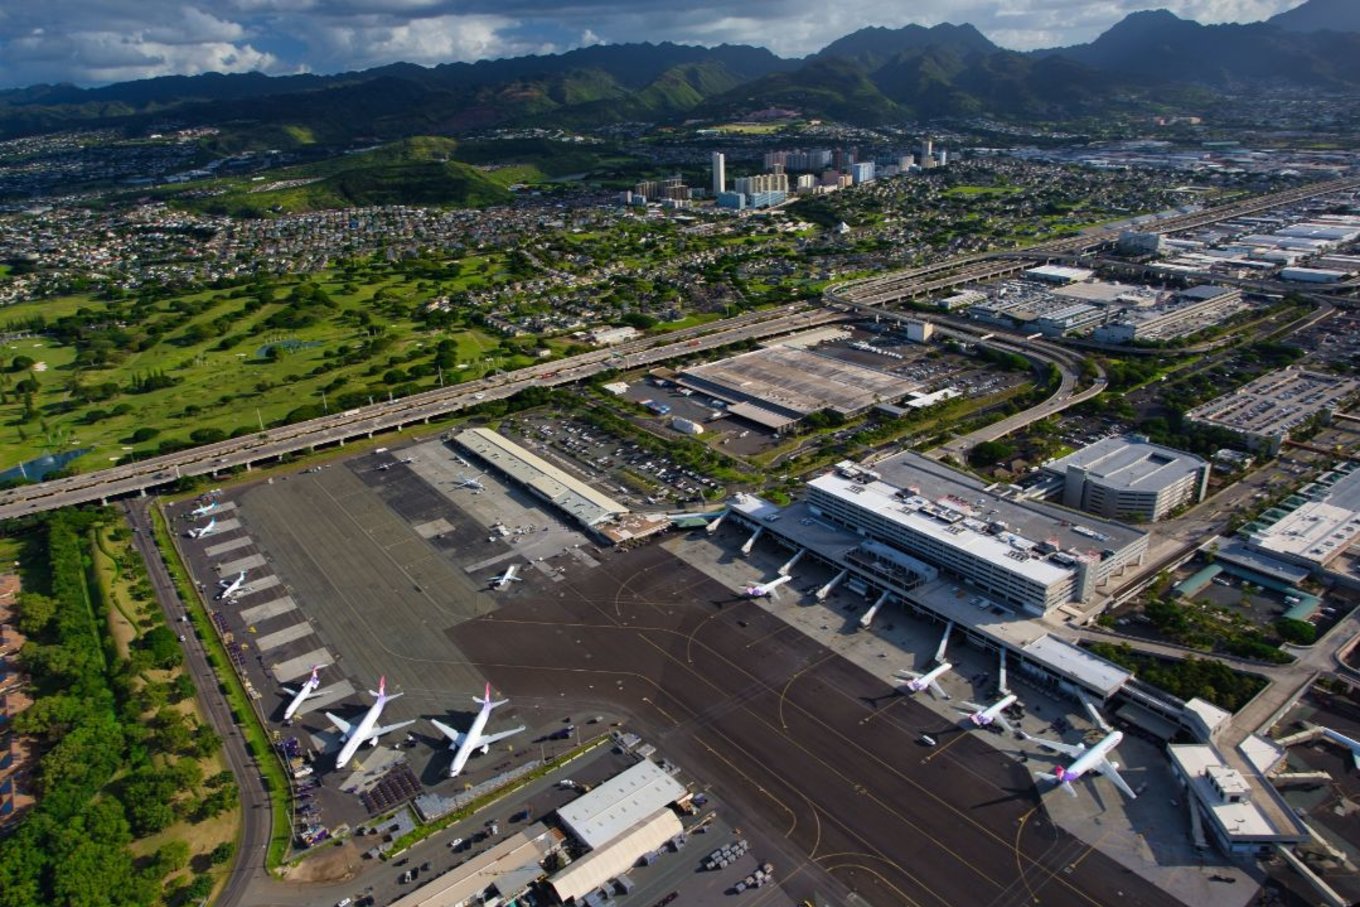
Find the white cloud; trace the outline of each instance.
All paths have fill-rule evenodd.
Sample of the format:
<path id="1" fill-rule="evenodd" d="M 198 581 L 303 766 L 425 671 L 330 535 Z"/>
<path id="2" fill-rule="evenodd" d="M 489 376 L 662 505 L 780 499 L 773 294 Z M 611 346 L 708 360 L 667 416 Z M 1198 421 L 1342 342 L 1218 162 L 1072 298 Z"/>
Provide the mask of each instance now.
<path id="1" fill-rule="evenodd" d="M 1203 22 L 1255 21 L 1296 5 L 1300 0 L 911 0 L 862 0 L 855 4 L 829 4 L 822 0 L 691 0 L 680 5 L 666 0 L 194 0 L 187 7 L 176 0 L 14 0 L 0 4 L 0 84 L 26 84 L 43 80 L 103 81 L 179 72 L 262 70 L 331 72 L 403 61 L 430 64 L 643 40 L 706 44 L 743 43 L 766 47 L 781 55 L 801 57 L 861 27 L 971 23 L 1000 45 L 1022 50 L 1088 41 L 1132 11 L 1164 7 L 1181 16 Z"/>

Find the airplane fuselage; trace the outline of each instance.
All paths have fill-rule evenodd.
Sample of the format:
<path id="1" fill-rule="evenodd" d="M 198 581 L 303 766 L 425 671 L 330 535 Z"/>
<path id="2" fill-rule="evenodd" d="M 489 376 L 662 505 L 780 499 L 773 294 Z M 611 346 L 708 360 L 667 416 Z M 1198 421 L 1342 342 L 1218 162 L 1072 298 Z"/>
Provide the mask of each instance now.
<path id="1" fill-rule="evenodd" d="M 1076 781 L 1093 768 L 1101 764 L 1112 750 L 1119 745 L 1123 738 L 1122 731 L 1112 731 L 1094 746 L 1081 755 L 1067 767 L 1058 766 L 1054 773 L 1060 782 L 1069 783 Z"/>
<path id="2" fill-rule="evenodd" d="M 285 721 L 291 720 L 304 703 L 321 683 L 314 672 L 312 677 L 303 684 L 286 709 L 283 716 Z"/>
<path id="3" fill-rule="evenodd" d="M 487 702 L 480 710 L 455 753 L 450 769 L 450 777 L 456 777 L 462 771 L 473 752 L 477 749 L 482 748 L 478 743 L 487 724 L 494 706 Z"/>
<path id="4" fill-rule="evenodd" d="M 945 662 L 918 678 L 911 679 L 906 682 L 906 686 L 911 690 L 915 692 L 919 692 L 927 689 L 953 667 L 950 663 Z"/>
<path id="5" fill-rule="evenodd" d="M 336 769 L 342 769 L 350 761 L 361 746 L 372 737 L 372 733 L 378 722 L 387 698 L 380 696 L 369 709 L 347 739 L 337 758 Z"/>
<path id="6" fill-rule="evenodd" d="M 974 713 L 969 716 L 973 724 L 979 727 L 984 727 L 992 724 L 1004 709 L 1008 707 L 1017 700 L 1017 696 L 1013 694 L 1006 697 L 982 711 Z"/>

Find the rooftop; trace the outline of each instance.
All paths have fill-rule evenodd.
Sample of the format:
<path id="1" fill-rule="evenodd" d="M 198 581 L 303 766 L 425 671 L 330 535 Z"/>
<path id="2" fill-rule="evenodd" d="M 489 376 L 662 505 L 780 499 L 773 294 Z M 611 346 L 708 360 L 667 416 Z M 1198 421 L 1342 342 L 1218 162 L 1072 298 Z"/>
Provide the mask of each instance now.
<path id="1" fill-rule="evenodd" d="M 610 498 L 494 431 L 484 428 L 474 428 L 459 433 L 456 438 L 458 443 L 562 509 L 584 524 L 591 527 L 629 511 L 626 506 Z"/>
<path id="2" fill-rule="evenodd" d="M 1213 822 L 1221 828 L 1231 843 L 1247 843 L 1261 841 L 1293 841 L 1303 837 L 1285 809 L 1274 809 L 1273 791 L 1265 789 L 1265 784 L 1258 778 L 1245 775 L 1229 767 L 1213 746 L 1202 744 L 1174 744 L 1167 747 L 1168 754 Z M 1214 777 L 1226 783 L 1230 792 L 1250 794 L 1248 798 L 1234 802 L 1224 802 L 1213 784 Z M 1258 799 L 1267 801 L 1263 808 Z"/>
<path id="3" fill-rule="evenodd" d="M 1100 479 L 1108 486 L 1131 491 L 1155 491 L 1208 468 L 1207 462 L 1194 455 L 1145 441 L 1124 437 L 1103 439 L 1046 465 L 1047 471 L 1065 474 L 1068 468 L 1073 466 L 1085 469 L 1090 477 Z"/>
<path id="4" fill-rule="evenodd" d="M 778 346 L 757 350 L 687 369 L 681 373 L 681 380 L 729 398 L 733 402 L 758 402 L 801 417 L 826 407 L 844 413 L 859 412 L 882 400 L 900 397 L 915 387 L 915 383 L 894 374 L 843 360 L 827 354 L 789 346 Z"/>
<path id="5" fill-rule="evenodd" d="M 1136 528 L 1043 502 L 1010 500 L 989 489 L 996 487 L 916 453 L 907 451 L 875 464 L 873 468 L 886 482 L 932 500 L 956 498 L 980 520 L 1005 522 L 1009 532 L 1030 540 L 1045 541 L 1060 549 L 1120 549 L 1141 539 L 1146 534 Z"/>
<path id="6" fill-rule="evenodd" d="M 589 847 L 595 849 L 604 846 L 635 825 L 685 795 L 686 788 L 654 763 L 646 759 L 612 778 L 558 810 L 558 815 L 564 826 Z"/>
<path id="7" fill-rule="evenodd" d="M 1214 399 L 1188 412 L 1188 418 L 1215 424 L 1238 431 L 1264 435 L 1283 434 L 1322 410 L 1333 408 L 1360 390 L 1360 382 L 1353 378 L 1315 372 L 1294 368 L 1286 368 L 1265 374 L 1237 390 Z"/>
<path id="8" fill-rule="evenodd" d="M 511 890 L 502 890 L 500 894 L 514 896 L 531 881 L 546 874 L 538 865 L 558 844 L 557 835 L 541 823 L 535 823 L 394 902 L 391 907 L 454 907 L 468 902 L 499 881 Z"/>

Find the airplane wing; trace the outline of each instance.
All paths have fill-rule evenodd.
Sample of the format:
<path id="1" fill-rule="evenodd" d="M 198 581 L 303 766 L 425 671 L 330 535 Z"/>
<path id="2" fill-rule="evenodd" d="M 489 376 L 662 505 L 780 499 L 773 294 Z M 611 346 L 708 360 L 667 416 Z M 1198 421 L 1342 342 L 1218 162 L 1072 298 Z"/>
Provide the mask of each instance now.
<path id="1" fill-rule="evenodd" d="M 397 730 L 415 723 L 414 719 L 376 728 L 371 731 L 371 735 L 369 739 L 380 737 L 390 732 Z"/>
<path id="2" fill-rule="evenodd" d="M 450 740 L 452 746 L 456 747 L 460 745 L 464 735 L 460 732 L 436 720 L 430 721 L 444 736 Z"/>
<path id="3" fill-rule="evenodd" d="M 1010 722 L 1006 719 L 1004 715 L 998 714 L 992 720 L 1003 729 L 1006 734 L 1011 735 L 1014 733 L 1014 729 Z"/>
<path id="4" fill-rule="evenodd" d="M 336 728 L 340 730 L 347 738 L 352 731 L 354 726 L 330 712 L 325 712 L 326 716 Z"/>
<path id="5" fill-rule="evenodd" d="M 1073 757 L 1078 757 L 1085 752 L 1086 748 L 1084 744 L 1068 744 L 1058 741 L 1054 741 L 1042 738 L 1032 736 L 1027 738 L 1057 752 Z"/>
<path id="6" fill-rule="evenodd" d="M 1096 769 L 1130 799 L 1136 799 L 1136 794 L 1122 777 L 1115 766 L 1107 760 L 1102 760 Z"/>
<path id="7" fill-rule="evenodd" d="M 299 692 L 296 690 L 288 687 L 282 686 L 279 688 L 285 693 L 291 696 L 296 696 Z"/>
<path id="8" fill-rule="evenodd" d="M 514 729 L 489 735 L 483 735 L 477 743 L 481 746 L 490 746 L 502 740 L 525 730 L 525 725 Z"/>
<path id="9" fill-rule="evenodd" d="M 945 692 L 937 680 L 931 682 L 928 689 L 932 696 L 945 700 L 949 700 L 951 697 Z"/>

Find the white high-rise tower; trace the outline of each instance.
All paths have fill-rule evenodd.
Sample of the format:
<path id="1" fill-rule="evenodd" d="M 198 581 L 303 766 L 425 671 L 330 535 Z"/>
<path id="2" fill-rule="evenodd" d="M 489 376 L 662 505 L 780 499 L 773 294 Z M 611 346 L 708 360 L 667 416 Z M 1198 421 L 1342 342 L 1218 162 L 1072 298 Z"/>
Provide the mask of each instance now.
<path id="1" fill-rule="evenodd" d="M 711 156 L 712 180 L 712 190 L 715 197 L 720 194 L 726 192 L 725 165 L 725 158 L 723 153 L 719 152 L 713 152 Z"/>

